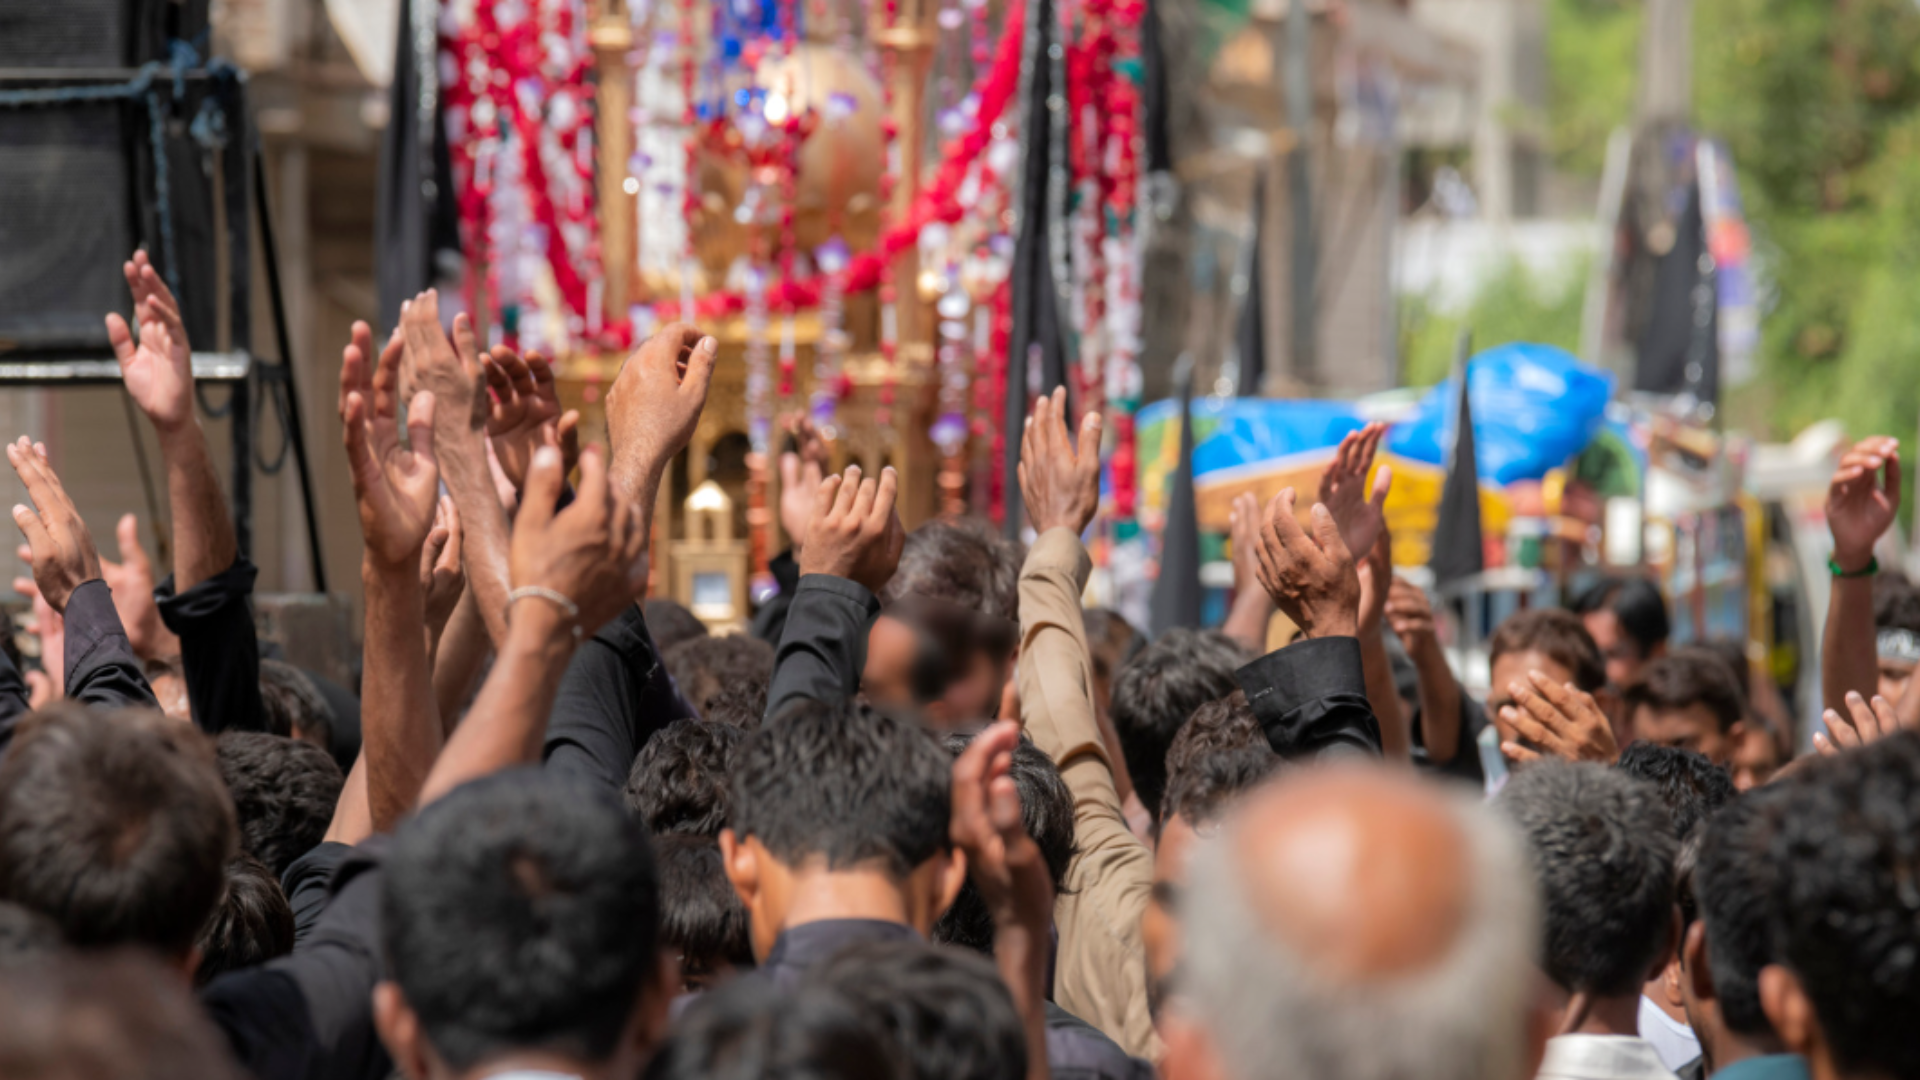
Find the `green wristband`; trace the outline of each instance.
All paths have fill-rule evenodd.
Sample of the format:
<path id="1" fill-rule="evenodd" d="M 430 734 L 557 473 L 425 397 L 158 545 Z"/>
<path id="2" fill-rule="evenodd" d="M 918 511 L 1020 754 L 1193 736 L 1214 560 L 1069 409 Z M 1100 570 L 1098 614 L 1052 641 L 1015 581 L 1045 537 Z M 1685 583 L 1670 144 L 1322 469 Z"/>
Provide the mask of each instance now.
<path id="1" fill-rule="evenodd" d="M 1879 569 L 1877 557 L 1871 557 L 1869 562 L 1864 568 L 1850 572 L 1842 570 L 1834 556 L 1830 555 L 1828 561 L 1829 570 L 1836 579 L 1847 579 L 1869 577 L 1877 573 Z"/>

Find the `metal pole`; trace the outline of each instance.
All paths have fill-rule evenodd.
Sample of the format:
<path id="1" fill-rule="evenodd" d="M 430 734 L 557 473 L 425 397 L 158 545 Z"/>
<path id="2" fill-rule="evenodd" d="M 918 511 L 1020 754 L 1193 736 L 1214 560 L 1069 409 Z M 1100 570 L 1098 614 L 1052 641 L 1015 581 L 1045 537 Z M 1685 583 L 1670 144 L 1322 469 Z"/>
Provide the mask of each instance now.
<path id="1" fill-rule="evenodd" d="M 304 514 L 315 590 L 323 595 L 328 591 L 308 462 L 302 427 L 302 416 L 280 277 L 266 177 L 261 153 L 257 147 L 253 157 L 253 177 L 261 229 L 261 239 L 277 348 L 287 397 L 286 423 L 297 470 Z M 250 490 L 251 446 L 241 458 L 238 441 L 245 411 L 246 399 L 244 386 L 235 401 L 234 426 L 236 434 L 235 491 L 236 516 L 240 505 L 243 477 Z"/>
<path id="2" fill-rule="evenodd" d="M 1311 23 L 1305 0 L 1291 0 L 1287 11 L 1284 82 L 1288 122 L 1294 136 L 1287 163 L 1291 213 L 1290 334 L 1290 374 L 1304 382 L 1312 382 L 1317 366 L 1315 358 L 1316 326 L 1315 298 L 1317 269 L 1314 246 L 1309 151 L 1313 121 L 1312 81 L 1310 67 Z"/>

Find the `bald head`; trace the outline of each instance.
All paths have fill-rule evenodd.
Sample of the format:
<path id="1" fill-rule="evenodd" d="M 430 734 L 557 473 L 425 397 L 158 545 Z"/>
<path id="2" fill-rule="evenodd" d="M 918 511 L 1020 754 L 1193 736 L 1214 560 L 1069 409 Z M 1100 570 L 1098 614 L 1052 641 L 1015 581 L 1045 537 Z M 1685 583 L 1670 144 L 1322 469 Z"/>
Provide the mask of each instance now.
<path id="1" fill-rule="evenodd" d="M 1529 1071 L 1528 1000 L 1536 915 L 1531 878 L 1515 835 L 1475 802 L 1401 772 L 1351 766 L 1293 774 L 1247 799 L 1216 839 L 1198 852 L 1184 916 L 1190 965 L 1183 989 L 1233 1080 L 1304 1074 L 1331 1080 L 1431 1080 L 1453 1076 L 1483 1080 L 1518 1080 Z"/>

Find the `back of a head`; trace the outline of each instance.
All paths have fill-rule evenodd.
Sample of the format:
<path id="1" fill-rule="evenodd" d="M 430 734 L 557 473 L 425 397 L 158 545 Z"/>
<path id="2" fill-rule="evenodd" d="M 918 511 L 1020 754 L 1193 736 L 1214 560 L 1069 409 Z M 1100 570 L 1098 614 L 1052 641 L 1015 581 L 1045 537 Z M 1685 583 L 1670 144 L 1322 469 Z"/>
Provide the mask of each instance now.
<path id="1" fill-rule="evenodd" d="M 323 748 L 331 744 L 333 732 L 333 714 L 325 699 L 311 678 L 297 667 L 284 661 L 263 658 L 260 662 L 260 690 L 269 732 L 303 740 Z"/>
<path id="2" fill-rule="evenodd" d="M 1727 771 L 1694 751 L 1635 742 L 1623 750 L 1615 766 L 1621 771 L 1652 785 L 1669 811 L 1676 840 L 1684 839 L 1701 820 L 1707 818 L 1736 797 L 1737 792 Z"/>
<path id="3" fill-rule="evenodd" d="M 1643 655 L 1667 640 L 1672 630 L 1665 600 L 1655 583 L 1643 578 L 1608 578 L 1591 587 L 1574 601 L 1573 611 L 1581 616 L 1604 610 L 1613 612 L 1623 632 L 1640 646 Z"/>
<path id="4" fill-rule="evenodd" d="M 741 634 L 696 637 L 682 642 L 665 652 L 663 661 L 685 700 L 706 718 L 712 706 L 724 692 L 768 686 L 773 672 L 775 653 L 773 645 L 754 637 Z"/>
<path id="5" fill-rule="evenodd" d="M 1674 651 L 1681 654 L 1693 654 L 1712 657 L 1722 664 L 1732 677 L 1739 692 L 1744 713 L 1750 706 L 1750 689 L 1753 673 L 1752 662 L 1748 656 L 1745 641 L 1720 635 L 1706 641 L 1688 645 Z"/>
<path id="6" fill-rule="evenodd" d="M 1060 892 L 1069 866 L 1076 852 L 1073 797 L 1051 759 L 1024 737 L 1015 748 L 1009 773 L 1019 794 L 1025 831 L 1036 842 L 1049 871 L 1056 894 Z M 970 878 L 932 929 L 934 941 L 992 954 L 994 923 L 984 900 Z M 957 759 L 971 742 L 972 734 L 954 733 L 943 737 L 944 746 Z"/>
<path id="7" fill-rule="evenodd" d="M 69 704 L 25 718 L 0 768 L 0 896 L 53 917 L 68 942 L 81 948 L 140 943 L 172 956 L 185 956 L 221 894 L 225 863 L 237 852 L 235 817 L 209 741 L 193 728 L 148 710 L 97 711 Z"/>
<path id="8" fill-rule="evenodd" d="M 1203 803 L 1210 807 L 1233 794 L 1220 785 L 1236 790 L 1258 781 L 1239 784 L 1229 776 L 1253 771 L 1263 777 L 1280 763 L 1242 690 L 1236 690 L 1226 697 L 1201 705 L 1175 735 L 1165 756 L 1165 789 L 1158 813 L 1162 822 L 1179 811 L 1176 802 L 1198 811 Z M 1230 757 L 1240 762 L 1228 770 L 1224 763 Z M 1268 761 L 1257 769 L 1251 763 L 1264 757 Z M 1205 776 L 1195 775 L 1204 766 Z"/>
<path id="9" fill-rule="evenodd" d="M 655 853 L 660 879 L 660 942 L 681 955 L 681 972 L 689 988 L 702 987 L 729 968 L 753 967 L 748 914 L 725 874 L 722 856 L 716 841 L 704 835 L 672 834 L 655 837 Z"/>
<path id="10" fill-rule="evenodd" d="M 64 948 L 58 925 L 45 915 L 10 901 L 0 900 L 0 971 L 40 962 Z"/>
<path id="11" fill-rule="evenodd" d="M 1165 632 L 1119 671 L 1113 684 L 1111 716 L 1121 742 L 1128 771 L 1142 802 L 1150 811 L 1158 809 L 1164 793 L 1168 752 L 1177 732 L 1202 706 L 1232 694 L 1238 688 L 1233 674 L 1251 659 L 1245 648 L 1220 632 L 1178 628 Z"/>
<path id="12" fill-rule="evenodd" d="M 780 862 L 793 868 L 817 857 L 832 871 L 869 865 L 904 880 L 915 868 L 949 846 L 951 758 L 934 737 L 918 726 L 856 702 L 805 700 L 746 737 L 735 757 L 729 827 L 741 841 L 754 837 Z"/>
<path id="13" fill-rule="evenodd" d="M 789 994 L 757 979 L 738 979 L 695 999 L 647 1066 L 644 1080 L 906 1080 L 911 1076 L 887 1036 L 853 1004 L 825 987 L 816 987 L 804 994 Z"/>
<path id="14" fill-rule="evenodd" d="M 673 722 L 650 738 L 633 763 L 624 791 L 625 804 L 638 815 L 649 833 L 689 833 L 716 838 L 727 823 L 732 764 L 746 733 L 730 724 L 685 719 Z"/>
<path id="15" fill-rule="evenodd" d="M 644 602 L 644 621 L 657 649 L 663 653 L 686 641 L 707 636 L 709 632 L 705 624 L 686 607 L 672 600 L 663 598 L 650 598 Z"/>
<path id="16" fill-rule="evenodd" d="M 429 805 L 398 830 L 383 887 L 380 931 L 389 971 L 438 1055 L 458 1071 L 513 1050 L 546 1049 L 589 1063 L 608 1059 L 630 1021 L 643 987 L 655 973 L 658 888 L 651 848 L 640 824 L 609 798 L 537 769 L 521 769 L 473 781 Z"/>
<path id="17" fill-rule="evenodd" d="M 1604 656 L 1578 616 L 1559 608 L 1532 608 L 1512 614 L 1498 626 L 1488 642 L 1489 663 L 1495 662 L 1504 655 L 1538 652 L 1571 672 L 1576 687 L 1589 693 L 1602 689 L 1607 682 Z"/>
<path id="18" fill-rule="evenodd" d="M 1522 832 L 1540 889 L 1545 932 L 1542 959 L 1546 973 L 1564 989 L 1608 998 L 1638 992 L 1669 939 L 1674 898 L 1674 864 L 1677 845 L 1667 812 L 1650 784 L 1599 764 L 1544 761 L 1515 772 L 1494 803 Z"/>
<path id="19" fill-rule="evenodd" d="M 1258 791 L 1232 809 L 1220 831 L 1196 848 L 1180 909 L 1185 960 L 1177 994 L 1208 1032 L 1231 1080 L 1308 1076 L 1323 1080 L 1527 1080 L 1538 916 L 1520 839 L 1477 799 L 1381 768 L 1316 769 Z"/>
<path id="20" fill-rule="evenodd" d="M 1018 623 L 1018 577 L 1024 554 L 1018 546 L 979 522 L 935 520 L 926 523 L 908 533 L 895 574 L 882 590 L 881 600 L 891 606 L 909 596 L 923 597 L 971 610 L 1000 621 Z"/>
<path id="21" fill-rule="evenodd" d="M 87 954 L 65 953 L 22 968 L 0 971 L 0 1076 L 15 1080 L 238 1080 L 243 1075 L 232 1060 L 226 1043 L 175 973 L 136 949 Z"/>
<path id="22" fill-rule="evenodd" d="M 1119 613 L 1109 608 L 1095 607 L 1083 609 L 1083 629 L 1089 645 L 1091 665 L 1096 679 L 1109 679 L 1145 647 L 1146 639 Z"/>
<path id="23" fill-rule="evenodd" d="M 1187 760 L 1179 771 L 1172 774 L 1161 805 L 1159 822 L 1164 823 L 1177 816 L 1196 830 L 1217 822 L 1227 814 L 1239 797 L 1261 786 L 1283 767 L 1283 760 L 1263 744 L 1236 749 L 1216 749 Z"/>
<path id="24" fill-rule="evenodd" d="M 1772 921 L 1778 961 L 1792 970 L 1810 1001 L 1837 1068 L 1845 1076 L 1920 1077 L 1920 1040 L 1913 1035 L 1913 1018 L 1920 1014 L 1920 904 L 1914 895 L 1920 868 L 1920 734 L 1904 730 L 1858 750 L 1812 761 L 1782 782 L 1786 786 L 1769 852 L 1774 866 Z"/>
<path id="25" fill-rule="evenodd" d="M 1721 732 L 1726 732 L 1743 718 L 1745 707 L 1744 694 L 1723 661 L 1712 654 L 1696 649 L 1682 649 L 1649 662 L 1622 692 L 1626 714 L 1630 719 L 1640 707 L 1662 712 L 1684 710 L 1696 705 L 1703 706 L 1713 715 Z"/>
<path id="26" fill-rule="evenodd" d="M 256 732 L 225 732 L 214 741 L 218 768 L 235 807 L 243 850 L 264 863 L 275 876 L 283 875 L 291 863 L 323 841 L 330 825 L 345 781 L 331 754 L 309 742 Z"/>
<path id="27" fill-rule="evenodd" d="M 759 727 L 767 711 L 769 683 L 762 682 L 724 688 L 708 699 L 700 717 L 704 721 L 716 724 L 728 724 L 748 732 Z"/>
<path id="28" fill-rule="evenodd" d="M 1026 1076 L 1028 1051 L 1021 1019 L 992 961 L 975 953 L 903 939 L 854 944 L 808 972 L 806 986 L 826 986 L 855 1004 L 895 1038 L 916 1080 L 1001 1080 Z"/>
<path id="29" fill-rule="evenodd" d="M 1705 820 L 1690 885 L 1700 920 L 1705 924 L 1708 962 L 1720 1014 L 1728 1029 L 1739 1035 L 1761 1036 L 1773 1030 L 1761 1006 L 1759 987 L 1760 971 L 1775 958 L 1770 911 L 1777 873 L 1769 852 L 1778 828 L 1780 808 L 1789 793 L 1786 784 L 1766 785 L 1730 802 Z"/>
<path id="30" fill-rule="evenodd" d="M 197 944 L 200 960 L 194 972 L 195 986 L 204 986 L 223 973 L 254 967 L 292 952 L 295 932 L 293 911 L 277 877 L 260 861 L 244 853 L 228 863 L 226 874 L 226 888 L 221 900 L 200 934 Z"/>
<path id="31" fill-rule="evenodd" d="M 1903 574 L 1889 571 L 1876 574 L 1873 581 L 1873 602 L 1876 630 L 1903 630 L 1920 635 L 1920 590 Z"/>

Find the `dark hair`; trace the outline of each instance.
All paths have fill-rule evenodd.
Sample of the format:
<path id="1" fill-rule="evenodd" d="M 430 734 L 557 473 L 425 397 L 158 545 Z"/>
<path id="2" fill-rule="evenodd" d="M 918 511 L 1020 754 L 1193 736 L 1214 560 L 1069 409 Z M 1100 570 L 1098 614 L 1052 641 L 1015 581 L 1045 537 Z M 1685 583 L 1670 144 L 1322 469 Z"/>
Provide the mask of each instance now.
<path id="1" fill-rule="evenodd" d="M 1225 697 L 1201 705 L 1174 735 L 1165 757 L 1166 788 L 1159 807 L 1159 820 L 1164 821 L 1175 812 L 1175 789 L 1183 787 L 1183 775 L 1192 771 L 1198 761 L 1225 751 L 1246 751 L 1278 760 L 1243 691 L 1237 689 Z M 1198 791 L 1188 782 L 1185 791 Z"/>
<path id="2" fill-rule="evenodd" d="M 64 945 L 58 925 L 45 915 L 14 902 L 0 899 L 0 971 L 35 962 L 62 949 Z"/>
<path id="3" fill-rule="evenodd" d="M 1770 913 L 1777 872 L 1769 853 L 1788 786 L 1783 782 L 1760 787 L 1726 805 L 1703 822 L 1699 854 L 1693 870 L 1692 891 L 1705 928 L 1707 960 L 1722 1018 L 1733 1033 L 1762 1036 L 1773 1030 L 1761 1004 L 1758 984 L 1760 971 L 1775 958 Z"/>
<path id="4" fill-rule="evenodd" d="M 643 611 L 644 622 L 657 650 L 663 653 L 686 641 L 708 636 L 709 632 L 705 624 L 686 607 L 670 599 L 662 598 L 650 598 L 644 602 Z"/>
<path id="5" fill-rule="evenodd" d="M 1614 614 L 1623 632 L 1637 643 L 1643 657 L 1669 638 L 1671 629 L 1666 603 L 1656 584 L 1641 578 L 1604 578 L 1575 599 L 1573 611 L 1581 616 L 1607 610 Z"/>
<path id="6" fill-rule="evenodd" d="M 1234 749 L 1216 749 L 1188 760 L 1179 772 L 1172 774 L 1161 807 L 1161 825 L 1178 814 L 1191 828 L 1217 822 L 1238 797 L 1263 783 L 1283 767 L 1284 761 L 1265 746 Z"/>
<path id="7" fill-rule="evenodd" d="M 701 717 L 705 722 L 719 724 L 730 724 L 746 731 L 757 729 L 761 724 L 767 709 L 769 685 L 766 681 L 753 684 L 724 688 L 709 699 Z"/>
<path id="8" fill-rule="evenodd" d="M 805 699 L 745 738 L 735 757 L 729 825 L 738 838 L 755 837 L 780 861 L 792 867 L 818 855 L 835 871 L 871 863 L 900 879 L 949 846 L 951 758 L 929 732 L 864 704 L 843 700 L 828 702 Z"/>
<path id="9" fill-rule="evenodd" d="M 1876 629 L 1903 629 L 1920 633 L 1920 593 L 1905 575 L 1895 571 L 1887 571 L 1875 575 L 1872 589 L 1874 616 Z"/>
<path id="10" fill-rule="evenodd" d="M 1543 761 L 1516 772 L 1495 800 L 1499 810 L 1522 830 L 1541 889 L 1545 933 L 1544 970 L 1563 989 L 1611 998 L 1635 991 L 1645 983 L 1654 960 L 1668 944 L 1674 899 L 1674 859 L 1677 846 L 1666 814 L 1650 785 L 1599 764 Z"/>
<path id="11" fill-rule="evenodd" d="M 26 717 L 0 767 L 0 895 L 55 918 L 69 944 L 86 947 L 139 943 L 176 956 L 187 953 L 221 894 L 225 863 L 237 851 L 234 812 L 216 766 L 211 743 L 194 728 L 151 710 L 93 710 L 70 703 Z"/>
<path id="12" fill-rule="evenodd" d="M 1006 622 L 1018 622 L 1018 577 L 1024 554 L 1019 545 L 1000 536 L 998 532 L 981 522 L 934 520 L 920 526 L 907 535 L 895 576 L 882 588 L 880 599 L 890 607 L 909 595 L 935 599 Z"/>
<path id="13" fill-rule="evenodd" d="M 834 989 L 880 1023 L 897 1041 L 916 1080 L 1002 1080 L 1026 1076 L 1028 1051 L 1023 1025 L 1009 992 L 990 960 L 971 952 L 938 947 L 911 940 L 873 940 L 852 945 L 807 972 L 806 984 Z"/>
<path id="14" fill-rule="evenodd" d="M 1624 706 L 1629 720 L 1642 707 L 1655 711 L 1685 710 L 1695 705 L 1705 706 L 1713 715 L 1719 729 L 1724 733 L 1741 720 L 1744 714 L 1744 699 L 1730 672 L 1717 657 L 1694 650 L 1679 650 L 1648 663 L 1623 691 Z"/>
<path id="15" fill-rule="evenodd" d="M 1517 612 L 1502 622 L 1488 641 L 1489 665 L 1505 655 L 1536 651 L 1569 671 L 1576 688 L 1591 693 L 1607 686 L 1605 660 L 1599 648 L 1578 617 L 1560 608 L 1536 608 Z"/>
<path id="16" fill-rule="evenodd" d="M 332 710 L 313 681 L 303 670 L 283 661 L 263 658 L 260 662 L 260 692 L 269 733 L 288 736 L 310 742 L 323 748 L 331 746 L 334 722 Z"/>
<path id="17" fill-rule="evenodd" d="M 11 1080 L 168 1080 L 240 1080 L 243 1071 L 233 1062 L 228 1044 L 174 972 L 138 949 L 93 953 L 62 953 L 0 974 L 0 1070 Z"/>
<path id="18" fill-rule="evenodd" d="M 260 860 L 244 854 L 227 863 L 225 893 L 199 936 L 200 962 L 194 973 L 194 986 L 203 987 L 218 975 L 253 967 L 292 952 L 295 930 L 293 913 L 277 877 Z"/>
<path id="19" fill-rule="evenodd" d="M 1083 609 L 1083 628 L 1089 645 L 1091 668 L 1096 679 L 1109 679 L 1122 667 L 1133 659 L 1147 644 L 1145 637 L 1119 613 L 1109 608 L 1096 607 Z"/>
<path id="20" fill-rule="evenodd" d="M 644 1071 L 645 1080 L 907 1080 L 910 1075 L 892 1044 L 873 1022 L 841 995 L 821 986 L 802 994 L 789 994 L 759 979 L 737 979 L 695 998 Z"/>
<path id="21" fill-rule="evenodd" d="M 1675 901 L 1681 916 L 1680 930 L 1681 936 L 1675 940 L 1676 949 L 1683 939 L 1687 929 L 1698 916 L 1698 906 L 1693 884 L 1693 875 L 1697 865 L 1699 852 L 1704 832 L 1704 820 L 1696 823 L 1686 836 L 1681 838 L 1675 855 Z"/>
<path id="22" fill-rule="evenodd" d="M 760 686 L 763 694 L 772 677 L 775 653 L 773 645 L 754 637 L 737 634 L 693 638 L 678 644 L 664 654 L 663 661 L 685 700 L 705 718 L 711 705 L 724 690 Z"/>
<path id="23" fill-rule="evenodd" d="M 613 1053 L 655 965 L 659 899 L 651 847 L 640 825 L 611 799 L 539 769 L 518 769 L 470 782 L 426 807 L 398 830 L 383 883 L 381 932 L 388 970 L 419 1019 L 426 1038 L 449 1066 L 462 1071 L 501 1053 L 518 1049 L 546 1048 L 589 1062 L 604 1061 Z"/>
<path id="24" fill-rule="evenodd" d="M 1683 840 L 1699 822 L 1735 798 L 1737 792 L 1727 771 L 1695 751 L 1659 746 L 1643 742 L 1633 742 L 1621 754 L 1615 765 L 1620 771 L 1651 784 L 1667 808 L 1676 840 Z"/>
<path id="25" fill-rule="evenodd" d="M 660 942 L 680 952 L 682 979 L 691 982 L 714 973 L 720 966 L 753 967 L 753 961 L 747 912 L 725 874 L 722 856 L 717 842 L 706 836 L 677 834 L 655 837 L 655 853 L 659 868 L 661 903 Z"/>
<path id="26" fill-rule="evenodd" d="M 1024 829 L 1036 843 L 1047 866 L 1056 894 L 1060 893 L 1076 850 L 1073 796 L 1052 760 L 1023 736 L 1014 750 L 1010 772 L 1020 798 Z M 991 954 L 993 948 L 994 924 L 991 913 L 970 877 L 933 928 L 933 940 Z M 973 734 L 955 733 L 944 736 L 944 745 L 956 759 L 972 741 Z"/>
<path id="27" fill-rule="evenodd" d="M 1912 1018 L 1920 1013 L 1920 918 L 1916 918 L 1914 891 L 1920 869 L 1920 734 L 1903 730 L 1856 751 L 1813 760 L 1789 778 L 1769 852 L 1774 868 L 1772 926 L 1778 961 L 1793 971 L 1811 1002 L 1840 1074 L 1910 1077 L 1920 1075 L 1920 1041 L 1913 1037 Z"/>
<path id="28" fill-rule="evenodd" d="M 1155 812 L 1160 807 L 1167 781 L 1166 768 L 1169 747 L 1180 728 L 1205 704 L 1231 694 L 1237 687 L 1235 671 L 1251 659 L 1243 647 L 1220 632 L 1175 628 L 1164 633 L 1117 673 L 1112 690 L 1111 718 L 1120 739 L 1128 772 L 1144 806 Z"/>
<path id="29" fill-rule="evenodd" d="M 1750 691 L 1753 674 L 1753 669 L 1743 641 L 1729 637 L 1716 637 L 1711 639 L 1674 650 L 1676 654 L 1687 654 L 1713 658 L 1725 667 L 1739 692 L 1743 715 L 1748 711 L 1750 704 Z"/>
<path id="30" fill-rule="evenodd" d="M 283 875 L 292 862 L 322 842 L 330 826 L 345 781 L 330 753 L 308 742 L 264 733 L 232 731 L 221 734 L 214 742 L 218 768 L 236 809 L 242 849 L 265 864 L 274 876 Z"/>
<path id="31" fill-rule="evenodd" d="M 727 824 L 733 762 L 747 733 L 731 725 L 683 718 L 670 724 L 649 739 L 633 762 L 624 791 L 625 804 L 638 815 L 649 833 L 691 833 L 715 838 Z"/>

